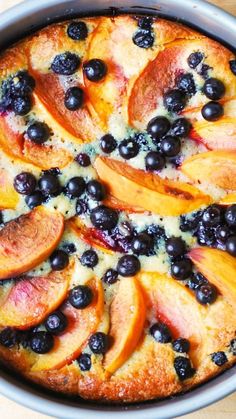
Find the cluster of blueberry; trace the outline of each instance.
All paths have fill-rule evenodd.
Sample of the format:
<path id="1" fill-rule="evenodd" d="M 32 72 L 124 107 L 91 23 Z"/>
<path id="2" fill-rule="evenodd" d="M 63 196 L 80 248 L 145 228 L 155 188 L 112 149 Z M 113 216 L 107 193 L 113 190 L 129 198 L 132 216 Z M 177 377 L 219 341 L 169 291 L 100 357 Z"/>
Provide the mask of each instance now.
<path id="1" fill-rule="evenodd" d="M 151 17 L 142 17 L 137 19 L 138 28 L 139 28 L 136 32 L 133 37 L 133 40 L 134 44 L 141 48 L 145 48 L 146 49 L 152 47 L 154 43 L 154 34 L 152 30 L 152 26 L 153 20 Z"/>
<path id="2" fill-rule="evenodd" d="M 32 76 L 26 71 L 19 71 L 2 82 L 1 88 L 2 98 L 0 102 L 0 112 L 13 111 L 17 115 L 23 116 L 29 113 L 32 107 L 32 93 L 35 87 L 35 82 Z"/>

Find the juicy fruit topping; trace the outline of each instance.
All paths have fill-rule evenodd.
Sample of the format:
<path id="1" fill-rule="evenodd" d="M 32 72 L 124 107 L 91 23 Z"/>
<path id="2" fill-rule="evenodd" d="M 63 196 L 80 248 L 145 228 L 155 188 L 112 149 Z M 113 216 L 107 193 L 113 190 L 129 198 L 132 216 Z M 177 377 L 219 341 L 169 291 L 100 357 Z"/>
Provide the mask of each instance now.
<path id="1" fill-rule="evenodd" d="M 188 353 L 190 349 L 190 344 L 189 340 L 188 340 L 184 338 L 179 338 L 175 340 L 172 343 L 173 350 L 176 352 L 183 353 Z"/>
<path id="2" fill-rule="evenodd" d="M 141 267 L 139 259 L 136 256 L 132 255 L 123 255 L 119 260 L 117 266 L 117 271 L 119 275 L 126 277 L 135 275 L 140 271 Z"/>
<path id="3" fill-rule="evenodd" d="M 97 253 L 93 250 L 86 250 L 82 255 L 80 259 L 81 264 L 89 268 L 94 268 L 98 263 L 98 257 Z"/>
<path id="4" fill-rule="evenodd" d="M 186 252 L 186 245 L 183 239 L 179 237 L 172 237 L 166 240 L 166 250 L 169 256 L 174 257 L 174 258 L 180 256 L 184 255 Z"/>
<path id="5" fill-rule="evenodd" d="M 216 352 L 211 355 L 211 358 L 214 363 L 218 366 L 219 366 L 219 367 L 224 365 L 228 360 L 226 354 L 222 351 L 218 351 L 220 352 Z"/>
<path id="6" fill-rule="evenodd" d="M 236 236 L 232 236 L 228 238 L 226 242 L 226 251 L 232 255 L 232 256 L 236 256 Z"/>
<path id="7" fill-rule="evenodd" d="M 66 52 L 55 56 L 51 65 L 51 68 L 54 73 L 61 75 L 71 75 L 75 73 L 79 67 L 80 65 L 80 60 L 79 56 L 73 53 L 69 52 Z"/>
<path id="8" fill-rule="evenodd" d="M 207 98 L 208 98 L 214 101 L 217 100 L 221 99 L 224 96 L 225 92 L 225 87 L 224 83 L 220 80 L 215 78 L 208 78 L 204 84 L 203 88 L 203 92 Z"/>
<path id="9" fill-rule="evenodd" d="M 230 343 L 230 352 L 234 353 L 232 354 L 235 355 L 236 355 L 236 339 L 232 339 Z"/>
<path id="10" fill-rule="evenodd" d="M 118 278 L 118 272 L 116 270 L 112 269 L 108 269 L 105 273 L 102 278 L 103 282 L 104 282 L 109 285 L 111 285 L 117 282 Z"/>
<path id="11" fill-rule="evenodd" d="M 163 323 L 159 323 L 161 322 L 153 324 L 150 328 L 150 333 L 157 342 L 163 343 L 167 343 L 171 342 L 172 338 L 169 328 Z"/>
<path id="12" fill-rule="evenodd" d="M 54 345 L 54 341 L 53 336 L 48 332 L 40 331 L 33 334 L 30 340 L 30 347 L 32 351 L 38 354 L 43 354 L 48 353 L 52 349 Z"/>
<path id="13" fill-rule="evenodd" d="M 154 171 L 158 171 L 163 169 L 165 165 L 165 160 L 164 156 L 159 153 L 154 151 L 151 151 L 146 155 L 145 160 L 145 165 L 147 170 Z"/>
<path id="14" fill-rule="evenodd" d="M 13 112 L 17 115 L 22 116 L 27 115 L 30 111 L 32 107 L 32 102 L 30 98 L 31 97 L 19 97 L 15 99 L 14 98 L 12 105 Z"/>
<path id="15" fill-rule="evenodd" d="M 85 285 L 81 285 L 75 287 L 71 290 L 70 291 L 68 299 L 70 303 L 74 308 L 79 309 L 83 309 L 89 306 L 91 303 L 93 299 L 93 295 L 92 291 L 90 287 Z"/>
<path id="16" fill-rule="evenodd" d="M 81 371 L 89 371 L 91 368 L 92 364 L 91 359 L 91 355 L 86 353 L 82 353 L 77 359 L 78 364 Z"/>
<path id="17" fill-rule="evenodd" d="M 89 339 L 89 343 L 88 341 L 89 347 L 93 353 L 98 354 L 104 354 L 107 352 L 109 343 L 108 336 L 102 332 L 96 332 L 98 333 L 94 333 Z"/>
<path id="18" fill-rule="evenodd" d="M 107 67 L 105 63 L 100 59 L 92 59 L 83 64 L 83 68 L 85 75 L 88 80 L 92 82 L 96 82 L 100 81 L 106 76 L 107 72 Z"/>
<path id="19" fill-rule="evenodd" d="M 177 118 L 173 123 L 171 127 L 171 132 L 174 136 L 183 137 L 187 137 L 189 134 L 191 127 L 191 123 L 185 118 Z"/>
<path id="20" fill-rule="evenodd" d="M 27 195 L 29 195 L 33 193 L 36 187 L 36 181 L 35 176 L 28 172 L 23 172 L 19 174 L 14 178 L 14 187 L 16 191 L 20 194 Z"/>
<path id="21" fill-rule="evenodd" d="M 152 136 L 155 139 L 159 139 L 166 135 L 169 130 L 171 125 L 170 124 L 169 120 L 165 117 L 159 116 L 150 120 L 147 126 L 147 130 L 148 134 Z"/>
<path id="22" fill-rule="evenodd" d="M 168 91 L 164 94 L 163 100 L 165 108 L 170 112 L 178 113 L 183 110 L 186 104 L 186 97 L 183 91 L 177 89 L 173 89 Z"/>
<path id="23" fill-rule="evenodd" d="M 61 186 L 58 177 L 52 174 L 49 173 L 47 174 L 42 175 L 38 182 L 39 188 L 44 195 L 49 196 L 56 196 L 61 193 Z"/>
<path id="24" fill-rule="evenodd" d="M 98 201 L 102 201 L 105 197 L 106 196 L 106 192 L 105 188 L 103 184 L 96 180 L 92 180 L 90 181 L 89 181 L 86 188 L 88 193 L 91 198 Z"/>
<path id="25" fill-rule="evenodd" d="M 166 157 L 174 157 L 180 152 L 181 148 L 181 143 L 179 138 L 177 137 L 170 136 L 168 135 L 162 140 L 160 144 L 160 148 L 163 153 Z"/>
<path id="26" fill-rule="evenodd" d="M 191 275 L 192 271 L 192 264 L 190 260 L 188 259 L 182 259 L 184 260 L 175 261 L 171 266 L 171 274 L 175 279 L 180 280 L 184 280 L 188 278 Z"/>
<path id="27" fill-rule="evenodd" d="M 77 41 L 80 40 L 84 40 L 87 38 L 88 34 L 88 29 L 86 23 L 82 21 L 74 21 L 69 24 L 67 29 L 67 33 L 70 38 Z"/>
<path id="28" fill-rule="evenodd" d="M 116 226 L 118 222 L 118 213 L 114 210 L 103 205 L 100 205 L 92 210 L 90 216 L 91 221 L 94 226 L 95 227 L 101 230 L 107 230 L 109 231 L 116 227 Z"/>
<path id="29" fill-rule="evenodd" d="M 226 223 L 231 227 L 236 227 L 236 205 L 231 205 L 226 209 L 225 216 Z"/>
<path id="30" fill-rule="evenodd" d="M 175 358 L 174 363 L 174 367 L 177 374 L 180 380 L 182 381 L 189 378 L 193 377 L 194 373 L 195 375 L 195 370 L 196 369 L 192 368 L 191 363 L 189 359 L 181 356 L 179 356 Z"/>
<path id="31" fill-rule="evenodd" d="M 57 250 L 53 252 L 54 253 L 50 256 L 50 260 L 51 268 L 53 271 L 60 271 L 64 269 L 68 266 L 69 262 L 69 258 L 67 253 L 62 250 Z"/>
<path id="32" fill-rule="evenodd" d="M 11 348 L 14 347 L 17 342 L 16 335 L 16 331 L 10 328 L 4 328 L 0 333 L 0 345 L 1 345 L 7 348 Z"/>
<path id="33" fill-rule="evenodd" d="M 107 154 L 109 154 L 115 150 L 117 146 L 117 143 L 114 137 L 110 134 L 105 134 L 100 140 L 100 147 L 103 152 Z"/>
<path id="34" fill-rule="evenodd" d="M 183 91 L 190 96 L 195 94 L 196 92 L 196 87 L 193 76 L 191 73 L 187 73 L 187 74 L 180 75 L 177 80 L 177 88 Z"/>
<path id="35" fill-rule="evenodd" d="M 221 220 L 221 211 L 220 207 L 216 205 L 211 205 L 213 206 L 210 206 L 203 212 L 202 219 L 204 225 L 209 226 L 214 226 L 219 224 Z"/>
<path id="36" fill-rule="evenodd" d="M 34 209 L 35 207 L 39 206 L 43 203 L 44 199 L 44 198 L 43 194 L 39 191 L 36 191 L 36 192 L 30 195 L 26 196 L 25 201 L 27 205 L 30 209 Z"/>
<path id="37" fill-rule="evenodd" d="M 86 185 L 86 184 L 83 178 L 81 177 L 74 177 L 70 179 L 66 186 L 66 194 L 72 198 L 80 197 L 83 193 L 85 191 Z"/>
<path id="38" fill-rule="evenodd" d="M 35 143 L 38 144 L 42 144 L 48 140 L 50 136 L 50 130 L 46 123 L 40 122 L 35 122 L 29 126 L 26 132 L 29 139 Z"/>
<path id="39" fill-rule="evenodd" d="M 201 285 L 206 284 L 208 283 L 207 279 L 200 273 L 199 272 L 195 272 L 190 276 L 192 277 L 188 280 L 187 285 L 190 289 L 194 290 L 194 291 L 198 289 Z"/>
<path id="40" fill-rule="evenodd" d="M 208 121 L 216 121 L 221 117 L 223 116 L 224 112 L 223 106 L 219 103 L 214 101 L 211 101 L 206 104 L 203 107 L 201 111 L 203 118 L 207 120 Z"/>
<path id="41" fill-rule="evenodd" d="M 200 64 L 204 57 L 203 53 L 199 52 L 195 52 L 191 53 L 187 60 L 188 64 L 190 68 L 194 69 Z"/>
<path id="42" fill-rule="evenodd" d="M 226 225 L 220 225 L 216 227 L 215 234 L 216 239 L 221 243 L 225 243 L 229 237 L 232 233 L 232 232 L 228 226 Z"/>
<path id="43" fill-rule="evenodd" d="M 66 92 L 64 102 L 66 108 L 71 111 L 74 111 L 82 107 L 84 100 L 84 93 L 82 89 L 78 87 L 70 87 Z"/>
<path id="44" fill-rule="evenodd" d="M 82 167 L 86 167 L 90 166 L 91 162 L 90 157 L 85 153 L 81 153 L 76 156 L 75 161 Z"/>
<path id="45" fill-rule="evenodd" d="M 199 70 L 198 69 L 198 74 L 202 76 L 203 79 L 208 79 L 209 77 L 209 70 L 210 70 L 213 68 L 211 67 L 210 66 L 206 64 L 202 64 Z"/>
<path id="46" fill-rule="evenodd" d="M 137 142 L 131 138 L 123 140 L 119 145 L 118 148 L 120 156 L 126 160 L 128 160 L 137 156 L 140 148 Z"/>
<path id="47" fill-rule="evenodd" d="M 51 313 L 47 318 L 45 322 L 45 327 L 47 330 L 49 332 L 55 335 L 62 333 L 66 328 L 68 324 L 68 322 L 66 317 L 61 311 L 58 311 Z"/>
<path id="48" fill-rule="evenodd" d="M 139 17 L 137 23 L 139 28 L 140 27 L 142 29 L 151 29 L 152 23 L 153 23 L 153 19 L 154 18 L 150 17 L 144 16 L 146 17 Z"/>
<path id="49" fill-rule="evenodd" d="M 233 60 L 232 60 L 229 62 L 230 68 L 233 74 L 236 75 L 236 59 L 235 59 Z"/>
<path id="50" fill-rule="evenodd" d="M 152 236 L 144 232 L 142 233 L 140 233 L 136 236 L 134 238 L 131 244 L 132 251 L 136 254 L 139 255 L 149 255 L 151 251 L 152 252 L 154 244 Z"/>
<path id="51" fill-rule="evenodd" d="M 142 29 L 138 31 L 137 31 L 133 37 L 133 40 L 134 44 L 141 48 L 146 48 L 144 49 L 150 48 L 152 47 L 154 43 L 154 39 L 153 34 L 149 31 L 151 30 Z"/>
<path id="52" fill-rule="evenodd" d="M 217 290 L 215 286 L 211 284 L 202 284 L 196 291 L 196 298 L 199 303 L 203 305 L 207 304 L 211 304 L 216 300 L 217 296 Z"/>

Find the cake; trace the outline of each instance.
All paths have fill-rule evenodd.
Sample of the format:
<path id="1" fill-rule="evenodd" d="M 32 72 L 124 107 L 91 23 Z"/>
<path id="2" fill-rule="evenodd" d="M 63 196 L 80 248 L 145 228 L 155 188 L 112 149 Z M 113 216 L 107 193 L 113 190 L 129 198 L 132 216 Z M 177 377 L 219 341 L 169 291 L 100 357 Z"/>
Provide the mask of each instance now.
<path id="1" fill-rule="evenodd" d="M 157 17 L 127 15 L 90 17 L 49 25 L 2 52 L 0 58 L 0 205 L 1 212 L 0 247 L 0 361 L 14 373 L 55 392 L 105 403 L 127 403 L 168 397 L 191 389 L 233 366 L 236 360 L 236 60 L 234 54 L 223 45 L 184 25 Z"/>

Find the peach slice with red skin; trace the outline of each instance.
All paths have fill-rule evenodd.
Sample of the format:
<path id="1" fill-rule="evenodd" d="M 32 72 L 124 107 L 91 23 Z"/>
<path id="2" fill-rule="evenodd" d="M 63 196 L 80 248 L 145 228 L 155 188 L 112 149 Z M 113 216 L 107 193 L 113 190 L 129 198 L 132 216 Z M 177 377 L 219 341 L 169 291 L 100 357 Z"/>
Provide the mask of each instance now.
<path id="1" fill-rule="evenodd" d="M 146 211 L 142 208 L 134 205 L 130 205 L 118 199 L 111 195 L 108 195 L 103 202 L 103 204 L 119 211 L 124 211 L 128 213 L 143 213 Z"/>
<path id="2" fill-rule="evenodd" d="M 69 364 L 80 355 L 90 336 L 95 333 L 103 315 L 104 307 L 104 298 L 101 280 L 97 279 L 92 279 L 86 284 L 92 289 L 93 295 L 92 303 L 84 309 L 76 309 L 68 303 L 65 303 L 61 310 L 68 320 L 68 326 L 64 332 L 59 336 L 55 337 L 55 344 L 53 348 L 49 353 L 42 356 L 37 356 L 36 360 L 31 369 L 32 372 L 38 372 L 42 371 L 62 368 L 64 365 Z"/>
<path id="3" fill-rule="evenodd" d="M 186 159 L 183 163 L 181 167 L 181 171 L 195 182 L 204 182 L 207 178 L 207 181 L 224 189 L 236 190 L 236 151 L 216 150 L 218 151 L 211 151 L 204 153 L 197 154 Z"/>
<path id="4" fill-rule="evenodd" d="M 104 157 L 97 157 L 94 165 L 99 177 L 105 184 L 112 196 L 132 206 L 134 204 L 146 210 L 151 211 L 160 215 L 169 215 L 173 216 L 178 215 L 192 211 L 198 208 L 202 205 L 210 203 L 210 198 L 202 193 L 197 189 L 189 184 L 161 178 L 157 175 L 137 169 L 133 168 L 126 163 Z"/>
<path id="5" fill-rule="evenodd" d="M 142 290 L 137 278 L 132 277 L 121 280 L 117 292 L 111 304 L 110 311 L 110 321 L 111 325 L 109 333 L 112 340 L 112 345 L 110 349 L 106 354 L 104 360 L 104 366 L 107 373 L 112 374 L 126 362 L 135 349 L 142 335 L 146 316 L 146 310 L 144 298 Z"/>
<path id="6" fill-rule="evenodd" d="M 13 182 L 6 170 L 7 169 L 1 168 L 0 169 L 0 209 L 15 209 L 18 203 L 19 199 L 19 197 L 13 186 Z"/>
<path id="7" fill-rule="evenodd" d="M 26 276 L 16 281 L 14 281 L 7 294 L 0 296 L 0 325 L 6 327 L 12 327 L 22 329 L 26 329 L 34 326 L 40 323 L 53 311 L 58 308 L 66 297 L 69 286 L 71 268 L 69 268 L 59 272 L 53 272 L 46 276 L 38 277 L 28 277 Z"/>
<path id="8" fill-rule="evenodd" d="M 57 211 L 47 209 L 41 206 L 36 208 L 29 213 L 21 216 L 14 220 L 9 222 L 0 232 L 0 279 L 6 279 L 18 276 L 35 267 L 49 257 L 58 244 L 62 236 L 64 229 L 64 217 Z"/>
<path id="9" fill-rule="evenodd" d="M 201 248 L 194 248 L 189 252 L 189 256 L 192 261 L 200 272 L 212 283 L 216 286 L 226 299 L 230 303 L 235 307 L 236 297 L 236 259 L 232 256 L 222 250 L 203 247 Z"/>

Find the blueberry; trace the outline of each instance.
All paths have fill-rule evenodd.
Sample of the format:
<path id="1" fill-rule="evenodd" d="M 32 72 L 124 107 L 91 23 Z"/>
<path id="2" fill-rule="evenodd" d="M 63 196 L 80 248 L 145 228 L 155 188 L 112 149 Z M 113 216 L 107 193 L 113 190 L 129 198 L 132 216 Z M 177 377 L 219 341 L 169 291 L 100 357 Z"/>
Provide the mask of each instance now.
<path id="1" fill-rule="evenodd" d="M 102 278 L 103 282 L 105 282 L 107 284 L 111 285 L 117 282 L 118 278 L 118 272 L 116 270 L 112 269 L 108 269 L 105 273 Z"/>
<path id="2" fill-rule="evenodd" d="M 91 162 L 90 157 L 89 158 L 88 154 L 84 153 L 80 153 L 76 156 L 75 161 L 82 167 L 86 167 L 90 166 Z"/>
<path id="3" fill-rule="evenodd" d="M 0 345 L 4 346 L 5 347 L 10 348 L 16 345 L 17 341 L 16 334 L 15 330 L 10 328 L 4 328 L 0 333 Z"/>
<path id="4" fill-rule="evenodd" d="M 86 353 L 82 353 L 77 359 L 78 364 L 81 371 L 89 371 L 91 368 L 92 364 L 91 359 L 91 355 Z"/>
<path id="5" fill-rule="evenodd" d="M 35 81 L 34 79 L 27 71 L 23 70 L 24 71 L 20 71 L 13 76 L 10 81 L 9 85 L 10 95 L 14 96 L 15 97 L 22 97 L 27 96 L 31 94 L 35 87 Z"/>
<path id="6" fill-rule="evenodd" d="M 152 47 L 154 43 L 154 37 L 150 30 L 142 29 L 141 29 L 135 33 L 133 37 L 133 40 L 134 44 L 141 48 L 145 48 L 146 49 Z"/>
<path id="7" fill-rule="evenodd" d="M 70 87 L 66 92 L 64 102 L 66 108 L 71 111 L 74 111 L 82 107 L 84 100 L 84 93 L 82 89 L 78 87 Z"/>
<path id="8" fill-rule="evenodd" d="M 171 266 L 171 274 L 175 279 L 180 280 L 184 280 L 188 278 L 191 275 L 192 271 L 192 264 L 190 260 L 188 259 L 182 259 L 184 260 L 175 261 Z"/>
<path id="9" fill-rule="evenodd" d="M 103 60 L 97 59 L 92 59 L 88 61 L 83 65 L 83 68 L 86 78 L 92 82 L 97 82 L 101 80 L 106 76 L 107 72 L 107 67 Z"/>
<path id="10" fill-rule="evenodd" d="M 97 253 L 93 250 L 86 250 L 82 255 L 80 259 L 81 264 L 89 268 L 94 268 L 98 263 L 98 257 Z"/>
<path id="11" fill-rule="evenodd" d="M 21 172 L 21 173 L 17 175 L 14 179 L 14 187 L 15 189 L 19 194 L 28 195 L 32 194 L 35 190 L 36 186 L 36 181 L 35 176 L 28 172 Z"/>
<path id="12" fill-rule="evenodd" d="M 88 34 L 88 29 L 86 23 L 82 21 L 74 21 L 69 24 L 67 29 L 67 33 L 70 38 L 74 40 L 84 40 L 87 38 Z"/>
<path id="13" fill-rule="evenodd" d="M 174 363 L 174 367 L 177 374 L 180 380 L 182 381 L 186 379 L 190 378 L 195 374 L 195 370 L 196 369 L 192 368 L 191 363 L 189 359 L 182 356 L 179 356 L 175 358 Z"/>
<path id="14" fill-rule="evenodd" d="M 221 209 L 219 206 L 215 205 L 211 205 L 206 209 L 204 211 L 202 217 L 203 224 L 208 227 L 210 227 L 215 226 L 219 224 L 221 220 Z"/>
<path id="15" fill-rule="evenodd" d="M 69 52 L 66 52 L 55 56 L 51 65 L 51 68 L 54 73 L 62 75 L 70 75 L 74 74 L 79 67 L 80 65 L 80 60 L 79 56 L 73 53 Z"/>
<path id="16" fill-rule="evenodd" d="M 135 256 L 133 255 L 123 255 L 119 260 L 117 264 L 117 268 L 118 274 L 125 277 L 132 276 L 136 274 L 140 271 L 141 267 L 139 259 Z"/>
<path id="17" fill-rule="evenodd" d="M 236 75 L 236 59 L 231 60 L 229 62 L 230 68 L 233 74 Z"/>
<path id="18" fill-rule="evenodd" d="M 16 115 L 23 116 L 29 113 L 32 107 L 32 102 L 29 96 L 25 96 L 23 97 L 18 97 L 13 100 L 12 107 L 13 110 Z"/>
<path id="19" fill-rule="evenodd" d="M 93 299 L 93 294 L 91 288 L 85 285 L 79 285 L 70 290 L 68 299 L 70 303 L 74 308 L 79 309 L 83 309 L 90 305 Z"/>
<path id="20" fill-rule="evenodd" d="M 25 201 L 27 205 L 30 209 L 32 209 L 42 204 L 44 200 L 44 196 L 43 195 L 40 191 L 37 191 L 32 194 L 27 196 L 26 195 Z"/>
<path id="21" fill-rule="evenodd" d="M 154 324 L 150 327 L 150 333 L 154 338 L 157 342 L 163 343 L 167 343 L 171 342 L 172 339 L 171 334 L 169 328 L 163 323 L 159 322 Z"/>
<path id="22" fill-rule="evenodd" d="M 29 126 L 26 133 L 29 139 L 37 144 L 42 144 L 48 140 L 50 136 L 50 130 L 46 123 L 40 122 L 35 122 Z"/>
<path id="23" fill-rule="evenodd" d="M 236 355 L 236 338 L 235 338 L 231 340 L 230 345 L 230 353 L 231 351 L 233 355 Z"/>
<path id="24" fill-rule="evenodd" d="M 139 152 L 140 148 L 137 142 L 131 138 L 123 140 L 119 145 L 118 148 L 120 156 L 126 160 L 128 160 L 137 156 Z"/>
<path id="25" fill-rule="evenodd" d="M 203 225 L 200 224 L 197 231 L 195 235 L 197 236 L 198 243 L 201 245 L 204 245 L 211 246 L 215 244 L 215 233 L 213 228 L 208 228 Z"/>
<path id="26" fill-rule="evenodd" d="M 54 271 L 60 271 L 64 269 L 68 266 L 69 262 L 69 258 L 67 253 L 65 251 L 61 250 L 57 250 L 55 251 L 54 251 L 50 258 L 51 269 Z"/>
<path id="27" fill-rule="evenodd" d="M 171 134 L 175 136 L 182 137 L 180 138 L 186 137 L 188 136 L 191 128 L 191 123 L 185 118 L 177 118 L 173 123 L 171 127 Z"/>
<path id="28" fill-rule="evenodd" d="M 61 175 L 61 172 L 59 168 L 57 167 L 53 167 L 47 170 L 43 170 L 43 172 L 42 170 L 43 174 L 48 174 L 52 175 L 57 176 Z"/>
<path id="29" fill-rule="evenodd" d="M 211 101 L 206 104 L 203 107 L 201 111 L 203 118 L 209 121 L 215 121 L 219 119 L 224 114 L 224 110 L 222 105 L 219 102 Z"/>
<path id="30" fill-rule="evenodd" d="M 169 130 L 171 125 L 170 124 L 169 120 L 165 117 L 161 116 L 157 116 L 159 117 L 155 117 L 150 120 L 147 126 L 147 130 L 148 134 L 152 136 L 155 139 L 159 139 L 166 135 Z"/>
<path id="31" fill-rule="evenodd" d="M 64 251 L 69 255 L 75 253 L 77 249 L 76 248 L 75 244 L 73 243 L 65 243 L 63 246 Z"/>
<path id="32" fill-rule="evenodd" d="M 188 353 L 190 349 L 190 344 L 189 340 L 188 340 L 184 338 L 178 338 L 172 342 L 172 346 L 175 352 L 186 353 Z"/>
<path id="33" fill-rule="evenodd" d="M 225 243 L 232 233 L 230 229 L 227 225 L 219 225 L 218 227 L 217 225 L 215 232 L 215 236 L 218 242 Z"/>
<path id="34" fill-rule="evenodd" d="M 43 354 L 47 353 L 53 348 L 54 344 L 54 340 L 53 336 L 48 332 L 41 331 L 34 333 L 31 338 L 29 343 L 32 350 L 33 351 L 38 354 Z"/>
<path id="35" fill-rule="evenodd" d="M 81 196 L 85 190 L 86 186 L 86 184 L 83 178 L 81 177 L 74 177 L 70 179 L 66 186 L 66 191 L 67 195 L 73 198 Z"/>
<path id="36" fill-rule="evenodd" d="M 202 284 L 196 291 L 196 298 L 199 303 L 203 305 L 210 304 L 214 303 L 217 297 L 217 291 L 216 287 L 212 284 Z"/>
<path id="37" fill-rule="evenodd" d="M 187 60 L 188 64 L 190 68 L 195 69 L 200 63 L 203 59 L 204 57 L 203 53 L 199 52 L 193 52 L 195 53 L 191 53 Z"/>
<path id="38" fill-rule="evenodd" d="M 197 289 L 202 285 L 208 283 L 207 279 L 199 272 L 192 274 L 190 279 L 188 280 L 187 284 L 189 288 L 195 291 Z"/>
<path id="39" fill-rule="evenodd" d="M 50 332 L 53 334 L 57 335 L 64 331 L 66 328 L 68 324 L 68 322 L 66 316 L 60 311 L 55 311 L 48 316 L 45 322 L 45 326 L 48 332 Z"/>
<path id="40" fill-rule="evenodd" d="M 232 204 L 234 205 L 229 206 L 226 211 L 225 214 L 225 219 L 227 224 L 231 227 L 236 227 L 236 204 Z"/>
<path id="41" fill-rule="evenodd" d="M 168 91 L 164 94 L 164 95 L 163 99 L 165 108 L 170 112 L 178 113 L 183 110 L 186 104 L 186 97 L 185 93 L 181 90 L 177 89 L 173 89 Z"/>
<path id="42" fill-rule="evenodd" d="M 226 242 L 226 251 L 232 255 L 232 256 L 236 256 L 236 237 L 235 235 L 230 237 L 229 237 Z"/>
<path id="43" fill-rule="evenodd" d="M 109 154 L 115 150 L 117 146 L 117 143 L 113 136 L 110 134 L 105 134 L 100 140 L 100 147 L 103 152 L 107 154 Z"/>
<path id="44" fill-rule="evenodd" d="M 224 96 L 225 92 L 225 86 L 221 80 L 214 78 L 210 78 L 206 80 L 203 87 L 203 92 L 206 96 L 208 98 L 212 100 L 218 100 L 222 98 Z"/>
<path id="45" fill-rule="evenodd" d="M 52 174 L 46 174 L 42 175 L 38 182 L 39 186 L 39 188 L 44 195 L 51 196 L 57 196 L 61 191 L 61 186 L 58 177 Z"/>
<path id="46" fill-rule="evenodd" d="M 152 171 L 158 171 L 163 169 L 165 165 L 165 160 L 164 156 L 159 153 L 154 151 L 150 151 L 145 157 L 145 165 L 147 170 Z"/>
<path id="47" fill-rule="evenodd" d="M 180 75 L 177 80 L 177 85 L 178 89 L 183 90 L 186 94 L 190 95 L 190 96 L 195 94 L 196 92 L 196 87 L 193 76 L 191 73 L 187 73 L 187 74 Z"/>
<path id="48" fill-rule="evenodd" d="M 172 136 L 168 135 L 162 140 L 160 144 L 160 148 L 163 153 L 166 157 L 174 157 L 180 152 L 181 148 L 181 142 L 179 138 L 177 137 Z"/>
<path id="49" fill-rule="evenodd" d="M 76 202 L 76 214 L 79 215 L 86 213 L 88 208 L 87 207 L 86 203 L 83 200 L 79 199 Z"/>
<path id="50" fill-rule="evenodd" d="M 143 233 L 139 233 L 137 236 L 136 235 L 132 241 L 131 246 L 133 252 L 138 255 L 149 255 L 153 248 L 154 243 L 153 242 L 153 238 L 145 232 L 141 232 Z"/>
<path id="51" fill-rule="evenodd" d="M 105 198 L 106 194 L 106 191 L 104 185 L 100 182 L 96 180 L 92 180 L 88 182 L 87 187 L 87 191 L 90 197 L 95 200 L 100 201 L 101 201 Z"/>
<path id="52" fill-rule="evenodd" d="M 135 134 L 134 138 L 137 143 L 144 151 L 150 149 L 148 142 L 148 140 L 145 133 L 141 132 Z"/>
<path id="53" fill-rule="evenodd" d="M 186 251 L 186 245 L 184 241 L 181 237 L 174 237 L 174 236 L 167 239 L 166 244 L 166 250 L 169 256 L 174 257 L 183 256 Z"/>
<path id="54" fill-rule="evenodd" d="M 93 353 L 98 354 L 105 354 L 106 350 L 107 351 L 109 344 L 108 336 L 102 332 L 97 332 L 90 336 L 88 344 L 89 344 L 89 347 Z"/>
<path id="55" fill-rule="evenodd" d="M 211 359 L 216 365 L 220 367 L 221 366 L 223 366 L 228 360 L 226 354 L 222 351 L 218 351 L 220 352 L 216 352 L 211 355 Z"/>
<path id="56" fill-rule="evenodd" d="M 145 30 L 151 29 L 152 24 L 153 22 L 153 18 L 151 17 L 145 17 L 147 16 L 138 18 L 138 26 L 142 29 L 147 29 Z"/>
<path id="57" fill-rule="evenodd" d="M 206 80 L 207 79 L 209 78 L 209 70 L 213 68 L 211 67 L 210 66 L 206 64 L 202 64 L 198 72 L 198 74 L 202 76 L 202 78 Z"/>
<path id="58" fill-rule="evenodd" d="M 91 221 L 94 226 L 95 227 L 101 230 L 111 230 L 117 225 L 118 219 L 118 213 L 114 210 L 103 205 L 100 205 L 92 210 L 91 213 L 90 217 Z"/>

